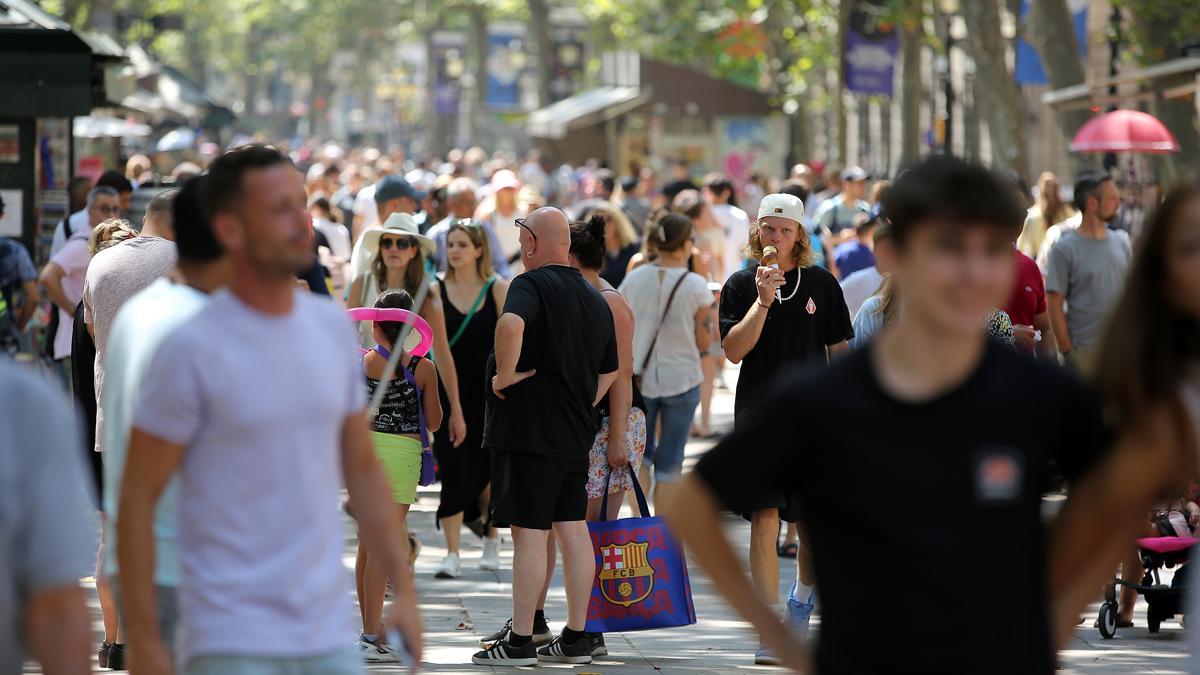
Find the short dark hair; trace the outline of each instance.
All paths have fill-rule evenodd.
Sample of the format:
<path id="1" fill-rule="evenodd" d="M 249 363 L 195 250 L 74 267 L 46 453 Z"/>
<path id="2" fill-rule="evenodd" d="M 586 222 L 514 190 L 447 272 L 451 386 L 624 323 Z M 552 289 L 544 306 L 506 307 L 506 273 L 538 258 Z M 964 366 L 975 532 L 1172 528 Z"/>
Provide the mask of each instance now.
<path id="1" fill-rule="evenodd" d="M 731 202 L 735 192 L 734 185 L 731 179 L 723 174 L 714 172 L 709 174 L 704 178 L 703 187 L 718 196 L 726 192 L 730 194 L 726 197 L 726 202 Z"/>
<path id="2" fill-rule="evenodd" d="M 571 241 L 570 252 L 576 259 L 584 270 L 599 270 L 604 267 L 606 249 L 605 242 L 606 216 L 598 211 L 594 211 L 587 221 L 574 221 L 570 227 Z"/>
<path id="3" fill-rule="evenodd" d="M 781 193 L 787 194 L 795 196 L 805 202 L 809 195 L 809 191 L 803 182 L 797 179 L 789 179 L 782 184 L 780 188 Z"/>
<path id="4" fill-rule="evenodd" d="M 95 186 L 98 187 L 104 186 L 113 188 L 119 193 L 133 193 L 133 186 L 130 180 L 121 171 L 115 170 L 107 170 L 97 180 Z"/>
<path id="5" fill-rule="evenodd" d="M 966 225 L 992 225 L 1016 233 L 1023 225 L 1027 211 L 1018 204 L 1008 178 L 980 165 L 949 156 L 934 156 L 926 159 L 901 174 L 884 195 L 881 203 L 883 214 L 890 220 L 893 237 L 901 247 L 916 228 L 933 220 L 941 220 Z"/>
<path id="6" fill-rule="evenodd" d="M 1100 175 L 1090 174 L 1085 174 L 1080 177 L 1075 184 L 1074 188 L 1073 201 L 1077 209 L 1081 213 L 1085 213 L 1088 199 L 1096 194 L 1103 183 L 1112 181 L 1112 177 L 1105 174 Z"/>
<path id="7" fill-rule="evenodd" d="M 173 217 L 173 201 L 178 192 L 178 189 L 167 189 L 159 192 L 148 202 L 145 208 L 145 217 L 158 217 L 164 216 Z"/>
<path id="8" fill-rule="evenodd" d="M 610 195 L 615 191 L 616 181 L 616 177 L 614 172 L 608 169 L 599 169 L 593 173 L 593 177 L 603 188 L 606 194 Z"/>
<path id="9" fill-rule="evenodd" d="M 199 263 L 210 262 L 219 258 L 224 254 L 224 249 L 217 240 L 203 204 L 202 194 L 210 177 L 206 174 L 190 178 L 184 182 L 175 194 L 172 204 L 173 226 L 178 257 L 181 261 Z"/>
<path id="10" fill-rule="evenodd" d="M 294 165 L 288 156 L 275 148 L 258 144 L 253 144 L 240 147 L 229 151 L 220 156 L 210 165 L 204 187 L 202 198 L 207 218 L 210 219 L 217 213 L 228 208 L 241 198 L 243 177 L 247 172 L 267 168 L 281 164 Z"/>

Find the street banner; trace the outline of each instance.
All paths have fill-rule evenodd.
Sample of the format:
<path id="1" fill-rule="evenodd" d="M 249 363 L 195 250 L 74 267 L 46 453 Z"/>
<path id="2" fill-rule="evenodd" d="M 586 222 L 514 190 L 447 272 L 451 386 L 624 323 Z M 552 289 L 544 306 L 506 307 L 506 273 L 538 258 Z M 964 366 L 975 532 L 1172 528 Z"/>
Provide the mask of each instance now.
<path id="1" fill-rule="evenodd" d="M 526 52 L 526 45 L 523 26 L 493 26 L 489 32 L 486 71 L 487 71 L 485 101 L 488 108 L 494 110 L 514 110 L 519 108 L 521 99 L 520 78 L 529 61 Z"/>
<path id="2" fill-rule="evenodd" d="M 441 116 L 453 116 L 458 114 L 461 95 L 461 80 L 465 67 L 464 51 L 465 41 L 463 34 L 454 32 L 438 32 L 433 35 L 433 48 L 434 62 L 432 66 L 434 78 L 434 98 L 435 112 Z"/>
<path id="3" fill-rule="evenodd" d="M 845 62 L 846 90 L 862 94 L 879 94 L 891 97 L 893 93 L 894 67 L 897 57 L 899 43 L 895 25 L 882 19 L 885 8 L 876 0 L 856 0 L 853 4 L 845 38 Z"/>
<path id="4" fill-rule="evenodd" d="M 692 625 L 697 622 L 682 545 L 670 532 L 662 517 L 647 517 L 587 522 L 596 558 L 596 572 L 585 627 L 586 632 L 625 632 Z M 629 467 L 640 513 L 648 513 L 648 507 L 635 470 Z M 606 480 L 601 516 L 607 513 L 608 485 Z"/>

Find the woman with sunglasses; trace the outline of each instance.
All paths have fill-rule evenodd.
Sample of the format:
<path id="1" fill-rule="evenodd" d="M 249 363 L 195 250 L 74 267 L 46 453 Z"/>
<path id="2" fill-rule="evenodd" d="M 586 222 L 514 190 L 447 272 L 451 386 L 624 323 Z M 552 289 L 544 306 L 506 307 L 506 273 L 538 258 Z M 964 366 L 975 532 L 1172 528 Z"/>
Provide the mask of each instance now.
<path id="1" fill-rule="evenodd" d="M 448 430 L 451 443 L 457 448 L 465 439 L 467 430 L 459 395 L 458 377 L 452 352 L 449 346 L 442 302 L 438 285 L 426 271 L 426 261 L 435 251 L 435 242 L 420 233 L 417 225 L 410 214 L 392 213 L 382 227 L 369 229 L 362 235 L 364 251 L 373 261 L 369 269 L 354 279 L 347 297 L 347 308 L 371 307 L 378 296 L 386 290 L 397 288 L 407 291 L 419 305 L 418 314 L 428 322 L 434 334 L 432 355 L 449 403 L 450 412 Z M 374 336 L 368 333 L 361 336 L 364 348 L 374 347 Z M 370 331 L 370 325 L 363 321 L 359 331 Z"/>
<path id="2" fill-rule="evenodd" d="M 442 299 L 450 350 L 455 362 L 461 402 L 468 430 L 466 440 L 458 447 L 453 447 L 446 430 L 435 433 L 434 451 L 438 460 L 442 485 L 437 515 L 446 541 L 447 554 L 435 576 L 439 578 L 456 578 L 461 575 L 460 536 L 463 522 L 480 525 L 489 500 L 490 454 L 483 448 L 486 366 L 500 312 L 507 296 L 508 282 L 497 277 L 493 268 L 488 234 L 482 225 L 462 219 L 450 225 L 446 235 L 447 271 L 438 284 Z M 483 570 L 499 570 L 500 542 L 495 528 L 488 528 L 479 565 Z"/>

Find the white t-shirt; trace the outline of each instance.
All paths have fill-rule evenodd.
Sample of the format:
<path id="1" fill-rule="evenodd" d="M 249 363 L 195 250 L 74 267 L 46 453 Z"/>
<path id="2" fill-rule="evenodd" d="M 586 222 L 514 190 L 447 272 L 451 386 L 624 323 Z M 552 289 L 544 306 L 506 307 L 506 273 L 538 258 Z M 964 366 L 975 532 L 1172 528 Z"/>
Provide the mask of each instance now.
<path id="1" fill-rule="evenodd" d="M 521 213 L 515 211 L 507 216 L 494 211 L 488 218 L 506 259 L 510 259 L 520 251 L 520 228 L 515 225 L 516 218 L 521 217 Z"/>
<path id="2" fill-rule="evenodd" d="M 90 233 L 91 229 L 89 216 L 87 210 L 85 209 L 68 215 L 67 222 L 71 228 L 73 237 L 81 232 Z M 66 243 L 69 238 L 61 220 L 53 233 L 50 255 L 52 257 L 58 253 Z"/>
<path id="3" fill-rule="evenodd" d="M 366 389 L 354 332 L 346 317 L 329 301 L 297 289 L 293 310 L 284 316 L 262 314 L 223 289 L 187 323 L 165 339 L 152 360 L 141 389 L 133 426 L 147 433 L 188 448 L 180 470 L 179 551 L 182 568 L 180 660 L 211 654 L 305 657 L 344 649 L 353 632 L 350 575 L 342 562 L 343 534 L 339 503 L 342 484 L 341 439 L 346 418 L 365 409 Z"/>
<path id="4" fill-rule="evenodd" d="M 712 205 L 712 211 L 725 232 L 724 253 L 724 279 L 719 279 L 722 283 L 727 280 L 730 275 L 741 269 L 743 260 L 742 251 L 748 242 L 750 222 L 746 212 L 735 206 L 727 204 Z"/>
<path id="5" fill-rule="evenodd" d="M 72 306 L 78 305 L 83 295 L 87 269 L 91 258 L 87 235 L 76 232 L 52 258 L 51 262 L 59 266 L 64 272 L 61 282 L 63 292 Z M 54 340 L 54 359 L 64 359 L 72 354 L 73 316 L 59 307 L 59 323 Z"/>
<path id="6" fill-rule="evenodd" d="M 361 189 L 355 198 L 354 205 L 354 214 L 362 218 L 362 224 L 361 229 L 365 229 L 374 225 L 379 222 L 378 211 L 378 207 L 374 199 L 375 191 L 375 183 Z"/>
<path id="7" fill-rule="evenodd" d="M 161 278 L 128 300 L 117 314 L 108 340 L 106 382 L 100 405 L 106 422 L 103 428 L 104 460 L 104 512 L 109 515 L 106 521 L 106 570 L 111 575 L 117 574 L 115 521 L 119 502 L 118 498 L 134 411 L 138 408 L 139 387 L 159 346 L 166 337 L 200 311 L 208 302 L 209 296 L 186 285 L 173 283 Z M 158 585 L 177 587 L 180 582 L 177 536 L 179 477 L 175 475 L 163 492 L 156 507 L 153 524 L 156 546 L 154 582 Z"/>
<path id="8" fill-rule="evenodd" d="M 713 296 L 704 278 L 683 268 L 664 268 L 654 264 L 637 267 L 625 277 L 619 289 L 633 308 L 635 319 L 633 362 L 635 373 L 641 376 L 641 393 L 648 398 L 662 398 L 682 394 L 699 385 L 703 380 L 699 350 L 695 340 L 695 315 L 700 309 L 713 304 Z M 663 312 L 674 285 L 686 274 L 665 317 Z M 656 331 L 658 335 L 647 368 L 642 368 Z"/>
<path id="9" fill-rule="evenodd" d="M 343 225 L 320 218 L 313 218 L 313 225 L 315 229 L 325 236 L 330 245 L 331 253 L 335 256 L 349 260 L 352 253 L 352 248 L 349 230 Z"/>
<path id="10" fill-rule="evenodd" d="M 881 275 L 874 266 L 854 272 L 840 282 L 850 315 L 855 316 L 862 305 L 879 287 L 882 282 L 882 275 Z"/>

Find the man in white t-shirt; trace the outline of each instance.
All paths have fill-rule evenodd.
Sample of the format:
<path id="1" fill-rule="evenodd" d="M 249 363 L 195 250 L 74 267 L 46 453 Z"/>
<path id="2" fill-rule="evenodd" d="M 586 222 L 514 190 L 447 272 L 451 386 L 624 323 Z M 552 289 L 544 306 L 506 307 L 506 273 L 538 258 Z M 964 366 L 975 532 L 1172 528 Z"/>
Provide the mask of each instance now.
<path id="1" fill-rule="evenodd" d="M 171 201 L 173 209 L 173 231 L 178 247 L 178 262 L 170 278 L 159 278 L 124 303 L 113 322 L 107 341 L 105 380 L 99 407 L 105 421 L 102 432 L 96 433 L 104 448 L 103 501 L 106 518 L 104 527 L 105 547 L 103 578 L 116 579 L 118 570 L 115 547 L 115 521 L 118 515 L 118 500 L 134 413 L 137 409 L 139 389 L 151 361 L 165 338 L 194 316 L 207 304 L 209 294 L 228 283 L 231 272 L 229 262 L 202 213 L 198 193 L 202 178 L 197 177 L 184 183 Z M 175 646 L 179 611 L 177 598 L 180 581 L 177 534 L 179 479 L 174 477 L 159 498 L 154 514 L 153 531 L 155 541 L 154 590 L 159 633 L 169 649 Z"/>
<path id="2" fill-rule="evenodd" d="M 389 618 L 415 662 L 421 658 L 421 627 L 400 519 L 369 437 L 364 380 L 353 329 L 333 304 L 295 288 L 294 273 L 311 264 L 309 224 L 302 178 L 285 154 L 254 144 L 218 157 L 206 174 L 205 205 L 218 241 L 229 252 L 235 272 L 229 289 L 216 292 L 207 306 L 162 342 L 147 370 L 139 394 L 119 504 L 118 555 L 131 661 L 147 672 L 170 672 L 172 660 L 157 627 L 153 579 L 154 567 L 153 512 L 158 497 L 176 471 L 181 481 L 178 524 L 182 609 L 178 661 L 189 675 L 282 671 L 302 675 L 362 673 L 361 657 L 353 642 L 350 574 L 342 562 L 343 536 L 338 497 L 344 481 L 353 502 L 362 537 L 391 576 L 396 598 Z"/>
<path id="3" fill-rule="evenodd" d="M 712 173 L 704 179 L 703 194 L 717 220 L 721 225 L 725 234 L 724 261 L 725 279 L 719 279 L 722 283 L 733 273 L 742 269 L 744 260 L 742 252 L 748 242 L 750 225 L 747 214 L 733 203 L 735 192 L 733 182 L 727 177 L 718 173 Z"/>
<path id="4" fill-rule="evenodd" d="M 71 354 L 71 342 L 74 314 L 83 295 L 86 273 L 91 257 L 88 240 L 93 229 L 107 219 L 117 217 L 120 212 L 119 194 L 114 188 L 101 186 L 93 189 L 88 196 L 88 227 L 75 231 L 59 251 L 54 255 L 41 272 L 40 280 L 49 298 L 58 309 L 59 321 L 53 340 L 53 360 L 64 363 Z"/>
<path id="5" fill-rule="evenodd" d="M 517 197 L 521 184 L 519 180 L 511 170 L 501 169 L 493 175 L 486 189 L 491 193 L 478 208 L 475 215 L 477 220 L 489 223 L 496 236 L 505 259 L 514 266 L 510 271 L 514 276 L 524 269 L 519 265 L 520 229 L 516 225 L 516 219 L 526 215 L 520 208 Z"/>

